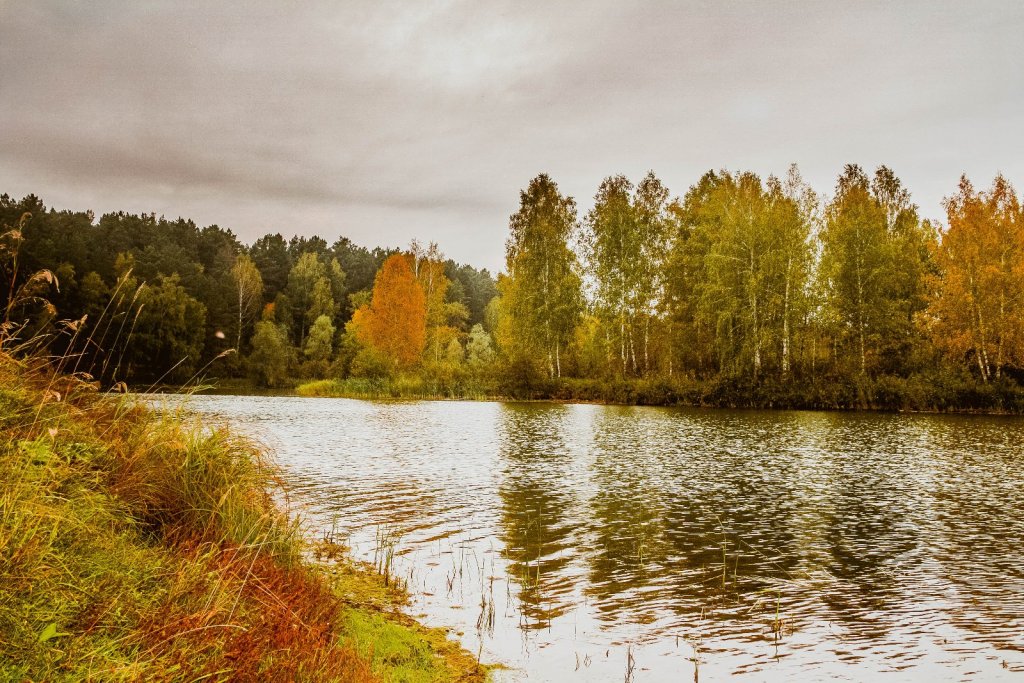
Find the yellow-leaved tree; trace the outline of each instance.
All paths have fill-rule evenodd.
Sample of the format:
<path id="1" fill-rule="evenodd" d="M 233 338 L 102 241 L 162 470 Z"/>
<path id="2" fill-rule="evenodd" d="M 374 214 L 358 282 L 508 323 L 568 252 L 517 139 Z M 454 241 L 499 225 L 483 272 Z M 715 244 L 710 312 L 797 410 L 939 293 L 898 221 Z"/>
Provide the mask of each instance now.
<path id="1" fill-rule="evenodd" d="M 972 361 L 984 383 L 1000 376 L 1005 365 L 1024 365 L 1024 228 L 1019 201 L 1012 187 L 1002 176 L 997 176 L 988 192 L 977 192 L 966 177 L 961 178 L 957 194 L 946 200 L 948 226 L 942 237 L 936 260 L 941 275 L 934 279 L 934 295 L 929 308 L 935 343 L 953 358 Z"/>

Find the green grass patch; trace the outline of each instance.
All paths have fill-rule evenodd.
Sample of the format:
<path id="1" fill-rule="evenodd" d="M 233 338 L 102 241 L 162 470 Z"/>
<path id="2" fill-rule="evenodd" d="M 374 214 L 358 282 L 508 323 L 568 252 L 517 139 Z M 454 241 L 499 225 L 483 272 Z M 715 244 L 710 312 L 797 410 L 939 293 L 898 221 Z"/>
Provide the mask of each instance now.
<path id="1" fill-rule="evenodd" d="M 403 375 L 395 378 L 356 378 L 316 380 L 299 384 L 295 389 L 295 393 L 301 396 L 347 398 L 370 400 L 404 399 L 417 400 L 484 400 L 501 398 L 482 384 L 468 381 L 455 383 L 409 375 Z"/>
<path id="2" fill-rule="evenodd" d="M 435 653 L 424 638 L 407 627 L 374 613 L 353 609 L 346 614 L 344 623 L 348 641 L 361 656 L 369 660 L 374 672 L 398 683 L 429 683 L 434 681 L 451 680 L 446 674 L 443 657 Z"/>

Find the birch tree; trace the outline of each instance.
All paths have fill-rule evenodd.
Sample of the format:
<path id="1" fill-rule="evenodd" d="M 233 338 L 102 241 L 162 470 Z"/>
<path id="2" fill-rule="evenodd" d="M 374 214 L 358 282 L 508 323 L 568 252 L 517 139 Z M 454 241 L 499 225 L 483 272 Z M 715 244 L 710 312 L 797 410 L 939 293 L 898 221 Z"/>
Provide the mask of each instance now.
<path id="1" fill-rule="evenodd" d="M 241 348 L 241 341 L 244 328 L 251 322 L 262 307 L 263 281 L 259 270 L 251 258 L 244 254 L 240 254 L 237 258 L 231 272 L 237 295 L 236 301 L 238 317 L 237 321 L 236 350 Z"/>
<path id="2" fill-rule="evenodd" d="M 768 185 L 772 228 L 777 237 L 782 280 L 781 301 L 781 359 L 780 368 L 782 376 L 788 376 L 793 368 L 793 342 L 796 324 L 805 319 L 810 306 L 808 287 L 813 267 L 812 240 L 815 236 L 814 229 L 818 219 L 818 197 L 802 177 L 797 167 L 794 163 L 789 169 L 784 180 L 780 182 L 770 177 Z"/>
<path id="3" fill-rule="evenodd" d="M 690 344 L 703 346 L 713 351 L 716 370 L 734 376 L 750 376 L 756 380 L 770 371 L 784 376 L 792 372 L 795 323 L 806 311 L 807 280 L 811 265 L 810 216 L 816 201 L 793 167 L 784 182 L 772 176 L 764 184 L 754 173 L 708 173 L 687 195 L 683 204 L 670 207 L 675 216 L 674 241 L 667 264 L 667 304 L 677 328 L 687 334 Z"/>
<path id="4" fill-rule="evenodd" d="M 633 291 L 633 307 L 639 317 L 643 332 L 636 333 L 642 336 L 643 374 L 649 374 L 652 369 L 651 346 L 652 328 L 659 325 L 658 315 L 661 302 L 665 295 L 665 262 L 667 255 L 669 225 L 667 212 L 669 191 L 651 171 L 638 184 L 634 194 L 633 207 L 635 228 L 640 247 L 635 284 Z"/>
<path id="5" fill-rule="evenodd" d="M 664 270 L 664 296 L 661 306 L 669 329 L 670 345 L 668 356 L 668 370 L 670 375 L 679 372 L 705 375 L 715 370 L 713 329 L 706 326 L 699 310 L 699 291 L 706 278 L 706 257 L 711 247 L 712 231 L 708 209 L 711 198 L 722 181 L 714 171 L 705 174 L 687 192 L 681 201 L 673 201 L 668 208 L 668 244 Z"/>
<path id="6" fill-rule="evenodd" d="M 294 321 L 298 323 L 296 334 L 297 346 L 301 347 L 304 343 L 308 327 L 322 313 L 323 295 L 331 293 L 327 269 L 314 252 L 304 252 L 297 260 L 288 275 L 286 292 L 289 305 L 292 309 Z M 322 284 L 319 291 L 315 291 L 317 284 L 322 280 L 326 282 L 326 291 Z M 314 307 L 317 314 L 310 318 L 310 313 Z"/>
<path id="7" fill-rule="evenodd" d="M 639 277 L 640 247 L 631 197 L 634 186 L 624 175 L 605 177 L 594 198 L 594 208 L 587 214 L 583 241 L 589 271 L 595 287 L 595 303 L 597 314 L 604 328 L 609 355 L 609 363 L 620 376 L 636 369 L 635 356 L 631 335 L 635 315 L 636 283 Z"/>
<path id="8" fill-rule="evenodd" d="M 768 218 L 768 204 L 760 178 L 750 173 L 732 175 L 724 174 L 711 200 L 705 228 L 710 244 L 705 266 L 706 278 L 700 286 L 700 314 L 716 331 L 716 343 L 722 368 L 738 375 L 749 369 L 755 379 L 761 376 L 772 336 L 770 326 L 775 318 L 773 293 L 779 289 L 777 246 Z"/>
<path id="9" fill-rule="evenodd" d="M 1024 341 L 1021 330 L 1024 325 L 1024 229 L 1022 225 L 1020 204 L 1013 189 L 1002 176 L 997 176 L 988 192 L 977 192 L 966 177 L 961 178 L 957 194 L 945 200 L 948 224 L 937 252 L 937 260 L 941 275 L 936 281 L 935 293 L 929 310 L 935 321 L 934 342 L 956 360 L 972 359 L 983 382 L 998 379 L 1007 363 L 1024 364 Z"/>
<path id="10" fill-rule="evenodd" d="M 413 268 L 416 278 L 424 294 L 426 303 L 426 327 L 428 353 L 435 362 L 440 362 L 444 349 L 459 332 L 449 325 L 449 308 L 446 304 L 446 298 L 451 282 L 445 274 L 445 258 L 436 242 L 430 242 L 426 249 L 415 238 L 411 243 L 410 250 L 413 260 Z"/>
<path id="11" fill-rule="evenodd" d="M 578 325 L 583 306 L 580 275 L 576 254 L 569 246 L 577 229 L 576 205 L 573 199 L 561 195 L 556 185 L 547 174 L 539 174 L 520 194 L 520 207 L 509 219 L 510 234 L 506 242 L 506 276 L 499 279 L 499 288 L 505 333 L 503 337 L 514 347 L 512 351 L 529 355 L 546 366 L 550 377 L 561 377 L 561 358 Z"/>
<path id="12" fill-rule="evenodd" d="M 915 207 L 895 175 L 886 167 L 879 167 L 872 182 L 858 165 L 847 165 L 837 184 L 836 195 L 826 208 L 824 226 L 821 236 L 822 251 L 820 287 L 838 346 L 855 353 L 857 373 L 865 377 L 879 365 L 883 355 L 894 356 L 890 369 L 900 369 L 906 364 L 905 349 L 913 331 L 911 324 L 915 312 L 923 308 L 923 263 L 912 259 L 921 258 L 927 247 Z"/>

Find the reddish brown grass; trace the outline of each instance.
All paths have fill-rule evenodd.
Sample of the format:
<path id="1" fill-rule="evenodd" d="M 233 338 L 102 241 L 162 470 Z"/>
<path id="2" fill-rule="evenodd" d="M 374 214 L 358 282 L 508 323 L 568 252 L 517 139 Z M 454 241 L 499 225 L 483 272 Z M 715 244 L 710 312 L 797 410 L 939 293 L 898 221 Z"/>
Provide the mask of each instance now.
<path id="1" fill-rule="evenodd" d="M 145 634 L 144 648 L 159 654 L 166 649 L 169 666 L 189 667 L 201 661 L 203 666 L 194 672 L 196 676 L 226 676 L 240 682 L 327 680 L 360 682 L 377 680 L 367 663 L 350 648 L 342 645 L 341 605 L 324 581 L 306 567 L 284 568 L 269 557 L 225 547 L 216 551 L 210 566 L 211 580 L 193 585 L 193 599 L 185 600 L 179 595 L 140 630 Z M 217 608 L 201 609 L 185 614 L 174 606 L 184 604 L 202 604 L 209 590 L 221 590 L 237 597 L 228 614 Z M 209 551 L 199 544 L 187 549 L 183 543 L 182 552 L 198 555 Z"/>

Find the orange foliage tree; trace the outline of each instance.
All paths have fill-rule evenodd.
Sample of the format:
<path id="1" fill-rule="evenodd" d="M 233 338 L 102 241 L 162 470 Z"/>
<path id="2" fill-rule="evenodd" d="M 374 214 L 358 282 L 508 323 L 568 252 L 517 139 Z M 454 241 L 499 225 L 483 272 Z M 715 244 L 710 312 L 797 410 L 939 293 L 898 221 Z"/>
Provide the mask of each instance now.
<path id="1" fill-rule="evenodd" d="M 426 298 L 413 270 L 413 257 L 407 254 L 394 254 L 385 261 L 376 275 L 371 303 L 356 311 L 353 321 L 359 340 L 385 355 L 401 367 L 411 367 L 420 360 L 426 342 Z"/>
<path id="2" fill-rule="evenodd" d="M 934 280 L 935 294 L 930 306 L 935 342 L 953 357 L 972 360 L 984 382 L 1000 377 L 1004 366 L 1024 364 L 1024 229 L 1020 205 L 1012 187 L 1002 176 L 997 176 L 989 192 L 977 192 L 966 177 L 961 178 L 958 194 L 946 200 L 948 227 L 942 238 L 936 261 L 942 274 Z"/>

